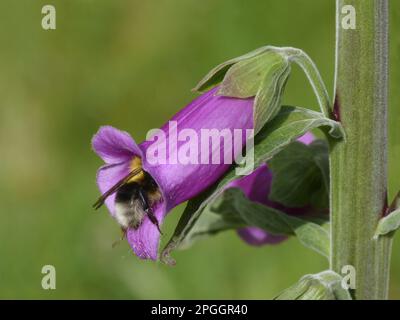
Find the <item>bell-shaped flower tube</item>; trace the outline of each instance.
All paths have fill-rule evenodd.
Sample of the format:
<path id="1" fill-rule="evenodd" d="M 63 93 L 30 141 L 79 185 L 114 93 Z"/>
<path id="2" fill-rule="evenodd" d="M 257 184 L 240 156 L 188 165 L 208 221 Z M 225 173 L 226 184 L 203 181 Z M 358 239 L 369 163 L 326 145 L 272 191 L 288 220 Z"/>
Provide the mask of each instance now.
<path id="1" fill-rule="evenodd" d="M 161 199 L 150 208 L 157 221 L 157 226 L 148 216 L 144 216 L 139 227 L 127 229 L 127 239 L 135 254 L 140 258 L 157 260 L 160 236 L 158 227 L 163 221 L 167 213 L 176 206 L 199 194 L 214 183 L 229 169 L 236 154 L 235 150 L 239 152 L 253 132 L 253 98 L 240 99 L 221 96 L 216 95 L 218 86 L 197 98 L 179 112 L 167 123 L 162 128 L 158 129 L 144 142 L 137 144 L 128 133 L 121 131 L 109 126 L 101 127 L 92 140 L 92 145 L 95 152 L 102 158 L 105 163 L 97 172 L 97 184 L 102 194 L 108 194 L 103 200 L 111 214 L 115 219 L 116 211 L 116 192 L 109 192 L 127 178 L 131 172 L 139 171 L 139 175 L 149 174 L 157 185 L 161 194 Z M 231 141 L 236 137 L 236 141 Z"/>
<path id="2" fill-rule="evenodd" d="M 304 215 L 309 209 L 308 207 L 298 208 L 288 208 L 279 203 L 269 200 L 268 196 L 270 192 L 273 178 L 273 174 L 266 164 L 265 164 L 257 168 L 252 174 L 237 179 L 228 184 L 227 188 L 237 188 L 241 189 L 247 198 L 252 201 L 274 208 L 291 215 Z M 259 246 L 266 244 L 276 244 L 286 239 L 285 236 L 271 234 L 257 227 L 245 227 L 247 228 L 242 228 L 237 231 L 239 236 L 250 245 Z M 308 133 L 298 139 L 298 141 L 308 145 L 314 140 L 314 136 L 310 133 Z"/>

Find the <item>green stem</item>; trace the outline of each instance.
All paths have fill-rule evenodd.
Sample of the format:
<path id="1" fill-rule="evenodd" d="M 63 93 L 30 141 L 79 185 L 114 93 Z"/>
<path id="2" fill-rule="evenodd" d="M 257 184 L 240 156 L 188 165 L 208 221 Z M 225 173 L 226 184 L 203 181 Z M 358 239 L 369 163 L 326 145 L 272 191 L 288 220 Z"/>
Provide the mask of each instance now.
<path id="1" fill-rule="evenodd" d="M 318 102 L 321 112 L 328 118 L 332 118 L 331 101 L 329 95 L 324 82 L 315 64 L 311 58 L 303 51 L 301 49 L 289 47 L 284 47 L 280 48 L 276 47 L 271 47 L 278 51 L 282 52 L 282 54 L 286 55 L 290 62 L 296 63 L 302 70 L 305 74 L 309 81 L 311 85 Z"/>
<path id="2" fill-rule="evenodd" d="M 319 105 L 321 111 L 327 118 L 331 118 L 331 101 L 327 90 L 318 69 L 315 64 L 309 56 L 303 51 L 298 49 L 294 49 L 295 53 L 289 58 L 297 64 L 303 71 L 309 80 L 311 84 Z"/>
<path id="3" fill-rule="evenodd" d="M 331 235 L 332 239 L 331 258 L 331 268 L 342 275 L 342 266 L 350 265 L 355 268 L 356 287 L 352 292 L 354 299 L 386 299 L 388 294 L 390 251 L 391 253 L 391 240 L 387 237 L 380 237 L 374 241 L 374 233 L 379 220 L 385 212 L 387 205 L 387 99 L 388 75 L 388 0 L 337 0 L 337 49 L 335 102 L 334 113 L 343 126 L 346 134 L 346 141 L 332 143 L 331 160 Z M 341 11 L 344 5 L 354 6 L 356 14 L 356 29 L 343 29 L 341 20 L 347 15 Z"/>

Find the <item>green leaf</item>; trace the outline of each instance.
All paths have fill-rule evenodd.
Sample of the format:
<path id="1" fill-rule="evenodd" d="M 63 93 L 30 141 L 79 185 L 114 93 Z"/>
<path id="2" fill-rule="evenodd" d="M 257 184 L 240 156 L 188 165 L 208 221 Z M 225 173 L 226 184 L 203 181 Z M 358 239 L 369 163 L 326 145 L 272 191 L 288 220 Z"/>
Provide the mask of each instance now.
<path id="1" fill-rule="evenodd" d="M 302 207 L 310 204 L 315 207 L 328 208 L 329 174 L 329 161 L 328 146 L 325 140 L 317 140 L 308 146 L 298 142 L 294 142 L 274 157 L 268 164 L 274 176 L 269 197 L 272 201 L 278 202 L 288 207 Z"/>
<path id="2" fill-rule="evenodd" d="M 343 278 L 338 274 L 330 270 L 329 270 L 316 274 L 311 274 L 303 276 L 298 283 L 287 289 L 274 298 L 276 300 L 352 300 L 351 296 L 348 290 L 342 287 L 342 282 Z"/>
<path id="3" fill-rule="evenodd" d="M 400 191 L 395 198 L 392 204 L 388 209 L 389 214 L 386 216 L 380 219 L 380 220 L 377 227 L 374 238 L 376 239 L 380 236 L 388 235 L 391 236 L 396 230 L 400 228 Z"/>
<path id="4" fill-rule="evenodd" d="M 273 234 L 282 235 L 296 235 L 299 241 L 305 246 L 315 251 L 324 256 L 329 257 L 330 241 L 328 231 L 318 224 L 310 220 L 294 216 L 288 215 L 280 211 L 249 200 L 244 195 L 242 191 L 238 189 L 231 189 L 224 191 L 227 193 L 231 193 L 231 199 L 228 200 L 234 204 L 237 214 L 241 216 L 248 226 L 254 226 L 265 230 Z"/>
<path id="5" fill-rule="evenodd" d="M 330 168 L 329 151 L 329 147 L 326 141 L 318 140 L 312 143 L 312 147 L 314 151 L 314 158 L 315 163 L 318 167 L 322 175 L 323 183 L 324 186 L 320 188 L 320 194 L 317 192 L 311 202 L 314 206 L 328 208 L 329 204 L 330 176 Z M 328 202 L 323 202 L 325 197 L 325 200 Z"/>
<path id="6" fill-rule="evenodd" d="M 269 123 L 265 126 L 255 138 L 255 142 L 254 150 L 256 164 L 258 156 L 261 160 L 258 163 L 264 162 L 270 159 L 299 137 L 316 128 L 329 128 L 329 134 L 334 137 L 341 137 L 343 134 L 343 130 L 340 123 L 330 119 L 326 118 L 320 113 L 303 108 L 297 107 L 284 106 L 277 116 Z"/>
<path id="7" fill-rule="evenodd" d="M 276 209 L 248 200 L 240 189 L 234 188 L 228 188 L 221 193 L 216 199 L 208 204 L 197 218 L 194 224 L 182 234 L 180 238 L 168 244 L 162 255 L 163 261 L 172 264 L 169 255 L 171 249 L 182 249 L 187 248 L 200 239 L 230 229 L 236 229 L 248 226 L 258 227 L 272 234 L 279 235 L 296 235 L 300 242 L 307 247 L 327 257 L 329 253 L 329 232 L 317 223 L 327 222 L 321 219 L 312 220 L 288 215 Z M 184 221 L 190 221 L 191 213 L 191 208 L 183 212 Z M 179 230 L 180 233 L 185 230 Z"/>
<path id="8" fill-rule="evenodd" d="M 257 227 L 276 235 L 291 235 L 295 234 L 291 224 L 291 217 L 276 209 L 248 200 L 240 189 L 236 188 L 229 188 L 223 192 L 228 195 L 225 198 L 225 203 L 220 204 L 219 208 L 223 209 L 225 205 L 232 203 L 232 214 L 234 214 L 241 217 L 245 226 Z M 218 213 L 217 208 L 212 209 Z M 297 222 L 296 220 L 293 224 Z"/>
<path id="9" fill-rule="evenodd" d="M 277 116 L 256 136 L 254 143 L 254 169 L 265 163 L 291 143 L 307 132 L 319 127 L 326 127 L 331 128 L 331 133 L 340 135 L 341 127 L 339 123 L 326 118 L 320 113 L 309 110 L 304 108 L 284 106 Z M 180 245 L 185 239 L 187 235 L 194 226 L 206 207 L 220 196 L 227 184 L 237 178 L 235 166 L 229 171 L 215 184 L 196 198 L 190 200 L 176 228 L 172 237 L 162 252 L 162 260 L 169 264 L 173 264 L 173 261 L 170 257 L 170 252 Z M 253 171 L 250 169 L 242 170 L 243 174 L 249 174 Z"/>
<path id="10" fill-rule="evenodd" d="M 397 209 L 389 214 L 389 215 L 383 218 L 379 221 L 375 235 L 375 238 L 378 238 L 380 236 L 386 235 L 397 230 L 400 226 L 400 209 Z"/>

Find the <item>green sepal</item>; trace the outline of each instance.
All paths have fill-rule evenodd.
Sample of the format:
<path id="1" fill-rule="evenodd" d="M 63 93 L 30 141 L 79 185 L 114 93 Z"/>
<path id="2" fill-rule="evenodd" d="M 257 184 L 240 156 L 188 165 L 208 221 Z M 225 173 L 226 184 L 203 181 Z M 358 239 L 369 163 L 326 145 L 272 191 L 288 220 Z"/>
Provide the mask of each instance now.
<path id="1" fill-rule="evenodd" d="M 306 53 L 299 49 L 288 47 L 281 47 L 265 46 L 239 57 L 227 61 L 219 65 L 210 71 L 199 83 L 193 90 L 199 92 L 203 92 L 217 85 L 221 85 L 217 93 L 218 95 L 240 98 L 244 98 L 255 97 L 253 114 L 255 134 L 257 134 L 265 124 L 276 116 L 279 112 L 282 98 L 287 81 L 291 72 L 291 63 L 295 63 L 302 69 L 310 83 L 317 98 L 322 113 L 328 118 L 333 118 L 332 113 L 331 102 L 324 83 L 314 63 Z M 333 136 L 340 139 L 342 136 Z"/>
<path id="2" fill-rule="evenodd" d="M 237 98 L 247 98 L 256 96 L 260 88 L 265 81 L 269 86 L 269 82 L 274 82 L 275 75 L 282 72 L 281 69 L 285 69 L 289 66 L 286 58 L 277 52 L 271 51 L 267 51 L 252 58 L 241 61 L 231 66 L 225 75 L 223 80 L 220 85 L 218 92 L 218 95 L 227 96 Z"/>
<path id="3" fill-rule="evenodd" d="M 205 76 L 203 78 L 192 90 L 193 92 L 203 93 L 208 90 L 222 82 L 228 70 L 235 64 L 257 56 L 260 54 L 267 52 L 274 47 L 269 46 L 265 46 L 254 50 L 241 56 L 228 60 L 220 64 L 214 68 Z"/>
<path id="4" fill-rule="evenodd" d="M 286 59 L 282 59 L 279 63 L 273 64 L 269 69 L 260 85 L 256 95 L 253 108 L 254 128 L 255 133 L 258 133 L 265 124 L 276 116 L 280 112 L 283 94 L 286 86 L 287 81 L 291 72 L 291 67 L 289 61 Z"/>
<path id="5" fill-rule="evenodd" d="M 338 274 L 330 270 L 329 270 L 316 274 L 311 274 L 303 276 L 296 284 L 284 291 L 274 298 L 276 300 L 353 300 L 348 290 L 342 287 L 342 282 L 343 278 Z"/>

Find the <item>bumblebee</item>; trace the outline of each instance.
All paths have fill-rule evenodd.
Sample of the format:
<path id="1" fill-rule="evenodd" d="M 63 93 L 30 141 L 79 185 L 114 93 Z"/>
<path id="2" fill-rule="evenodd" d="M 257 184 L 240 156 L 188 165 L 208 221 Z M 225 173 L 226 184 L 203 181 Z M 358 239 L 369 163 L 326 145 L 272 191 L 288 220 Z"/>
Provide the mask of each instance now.
<path id="1" fill-rule="evenodd" d="M 141 224 L 145 216 L 155 225 L 160 233 L 161 234 L 159 223 L 153 211 L 154 206 L 162 199 L 160 190 L 154 179 L 145 171 L 140 166 L 135 168 L 125 177 L 118 182 L 100 197 L 93 206 L 96 209 L 100 208 L 108 197 L 115 193 L 115 218 L 121 227 L 123 234 L 122 239 L 124 238 L 128 229 L 130 228 L 137 230 Z"/>

